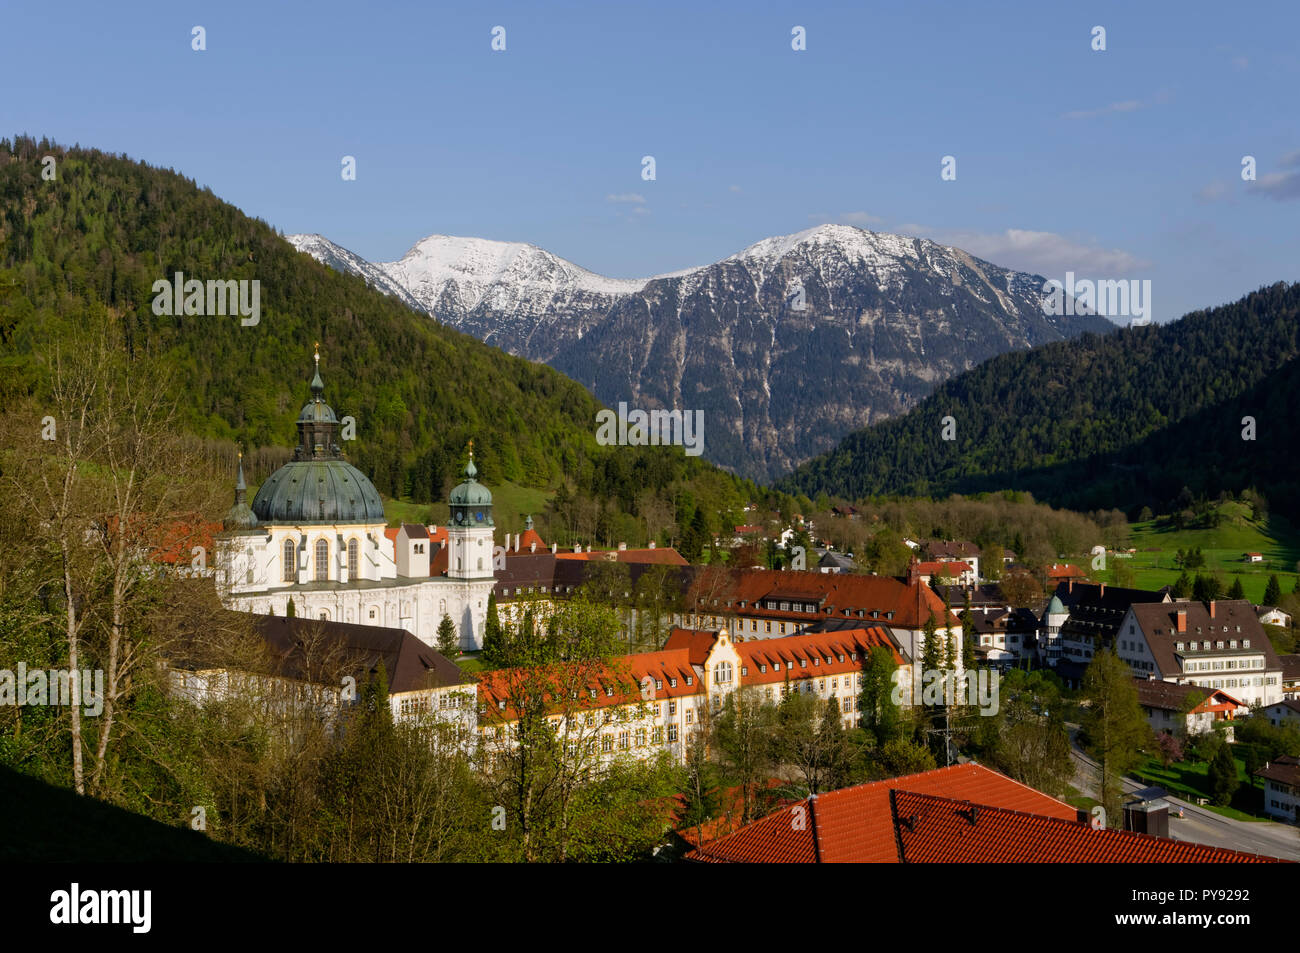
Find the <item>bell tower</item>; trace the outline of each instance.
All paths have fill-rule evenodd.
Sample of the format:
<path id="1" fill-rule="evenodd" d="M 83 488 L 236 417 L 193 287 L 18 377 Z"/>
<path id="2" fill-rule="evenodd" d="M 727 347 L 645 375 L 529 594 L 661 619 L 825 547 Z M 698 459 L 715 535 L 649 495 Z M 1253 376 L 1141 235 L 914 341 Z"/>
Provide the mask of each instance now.
<path id="1" fill-rule="evenodd" d="M 473 444 L 470 440 L 467 464 L 463 472 L 463 481 L 454 488 L 449 496 L 450 518 L 448 525 L 448 578 L 464 580 L 493 579 L 494 524 L 492 510 L 492 496 L 489 490 L 475 479 L 478 472 L 474 462 Z"/>

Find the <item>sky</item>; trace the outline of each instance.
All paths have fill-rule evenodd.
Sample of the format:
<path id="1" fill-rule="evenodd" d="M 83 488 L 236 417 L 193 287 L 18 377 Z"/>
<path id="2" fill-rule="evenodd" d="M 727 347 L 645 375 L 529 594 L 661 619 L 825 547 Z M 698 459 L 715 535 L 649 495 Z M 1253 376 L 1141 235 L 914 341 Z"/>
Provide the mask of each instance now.
<path id="1" fill-rule="evenodd" d="M 187 2 L 20 4 L 0 1 L 0 137 L 21 133 L 116 152 L 182 173 L 285 233 L 317 232 L 372 261 L 393 260 L 432 233 L 531 242 L 599 274 L 641 278 L 719 260 L 762 238 L 831 222 L 935 239 L 998 264 L 1051 277 L 1150 280 L 1152 316 L 1159 321 L 1227 302 L 1277 280 L 1300 281 L 1300 3 L 1222 3 L 531 3 Z M 342 176 L 343 156 L 355 157 L 355 181 Z M 955 177 L 941 177 L 945 155 L 955 159 Z M 504 27 L 504 50 L 492 49 L 495 27 Z M 1254 158 L 1255 180 L 1242 178 L 1246 156 Z M 643 177 L 645 156 L 654 157 L 654 180 Z M 806 49 L 792 49 L 800 26 Z M 207 48 L 194 50 L 197 25 Z"/>

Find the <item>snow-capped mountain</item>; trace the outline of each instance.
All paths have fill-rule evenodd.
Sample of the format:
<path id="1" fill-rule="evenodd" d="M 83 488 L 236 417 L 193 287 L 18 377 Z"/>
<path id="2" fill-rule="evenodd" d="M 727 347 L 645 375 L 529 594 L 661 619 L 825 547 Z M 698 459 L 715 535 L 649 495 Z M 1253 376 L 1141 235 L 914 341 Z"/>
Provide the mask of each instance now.
<path id="1" fill-rule="evenodd" d="M 1007 270 L 932 241 L 825 224 L 795 234 L 768 238 L 714 264 L 646 279 L 605 279 L 533 245 L 434 235 L 421 240 L 400 261 L 372 264 L 318 236 L 288 236 L 295 246 L 334 268 L 360 274 L 371 284 L 446 323 L 504 349 L 552 365 L 587 386 L 606 404 L 705 410 L 704 456 L 745 476 L 767 481 L 834 445 L 848 432 L 907 409 L 940 382 L 998 353 L 1115 327 L 1101 316 L 1044 315 L 1041 304 L 1042 277 Z"/>

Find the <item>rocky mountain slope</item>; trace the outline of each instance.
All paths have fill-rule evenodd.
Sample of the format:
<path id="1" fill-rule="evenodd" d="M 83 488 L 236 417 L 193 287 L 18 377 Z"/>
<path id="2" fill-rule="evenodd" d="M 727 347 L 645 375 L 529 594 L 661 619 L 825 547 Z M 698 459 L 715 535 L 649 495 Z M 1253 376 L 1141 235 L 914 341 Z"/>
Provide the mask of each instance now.
<path id="1" fill-rule="evenodd" d="M 1043 278 L 1002 268 L 933 241 L 825 224 L 793 235 L 765 239 L 715 264 L 641 280 L 606 279 L 532 245 L 440 236 L 423 238 L 400 261 L 372 264 L 316 235 L 288 236 L 295 246 L 334 268 L 363 275 L 372 284 L 450 325 L 516 354 L 549 364 L 588 387 L 605 405 L 704 411 L 706 459 L 763 482 L 832 447 L 847 433 L 908 410 L 943 381 L 997 354 L 1115 327 L 1099 315 L 1044 315 L 1041 305 Z"/>

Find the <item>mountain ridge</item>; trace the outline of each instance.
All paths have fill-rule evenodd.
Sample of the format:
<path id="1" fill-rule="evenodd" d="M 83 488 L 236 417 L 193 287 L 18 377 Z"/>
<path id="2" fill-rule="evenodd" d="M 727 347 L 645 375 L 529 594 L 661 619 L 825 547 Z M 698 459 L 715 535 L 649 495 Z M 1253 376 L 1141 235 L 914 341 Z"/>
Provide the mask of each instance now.
<path id="1" fill-rule="evenodd" d="M 956 248 L 924 239 L 826 223 L 788 235 L 766 237 L 717 262 L 643 279 L 607 279 L 531 244 L 432 235 L 420 240 L 398 262 L 354 264 L 360 258 L 318 236 L 286 235 L 291 244 L 336 268 L 361 274 L 374 284 L 396 283 L 433 318 L 520 356 L 549 364 L 583 384 L 605 404 L 704 410 L 709 421 L 704 457 L 745 477 L 767 481 L 826 449 L 856 428 L 902 412 L 946 379 L 998 353 L 1115 327 L 1097 315 L 1047 315 L 1041 307 L 1042 277 L 996 266 Z"/>

